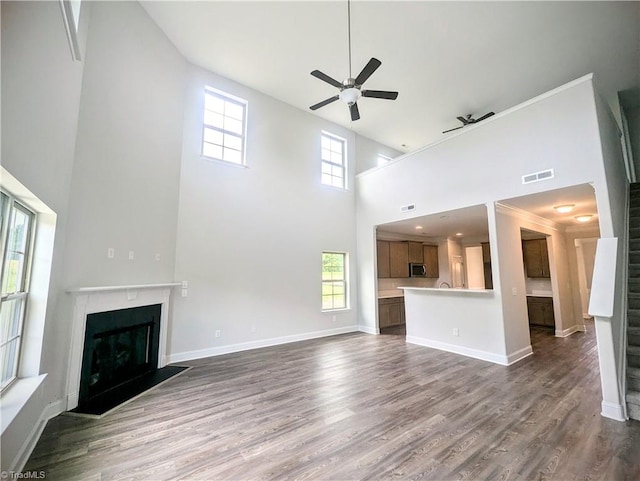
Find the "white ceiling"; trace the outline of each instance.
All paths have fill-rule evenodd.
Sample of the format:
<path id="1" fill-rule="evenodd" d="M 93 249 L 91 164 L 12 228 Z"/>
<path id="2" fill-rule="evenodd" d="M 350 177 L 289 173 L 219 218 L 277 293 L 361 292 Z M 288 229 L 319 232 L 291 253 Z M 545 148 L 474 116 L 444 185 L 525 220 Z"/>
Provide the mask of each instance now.
<path id="1" fill-rule="evenodd" d="M 314 114 L 352 129 L 358 133 L 404 152 L 416 149 L 441 138 L 441 131 L 459 126 L 456 116 L 471 114 L 478 117 L 489 111 L 499 112 L 592 71 L 601 92 L 611 101 L 617 92 L 640 87 L 640 2 L 414 2 L 354 0 L 351 6 L 353 76 L 373 57 L 380 59 L 383 64 L 365 84 L 366 89 L 399 90 L 398 101 L 363 98 L 358 103 L 362 119 L 350 123 L 347 107 L 339 101 L 317 110 Z M 143 7 L 189 61 L 302 109 L 336 94 L 335 88 L 309 75 L 315 68 L 342 82 L 348 75 L 347 1 L 298 1 L 286 2 L 257 1 L 161 2 L 142 2 Z"/>
<path id="2" fill-rule="evenodd" d="M 501 200 L 500 204 L 518 209 L 551 221 L 563 227 L 590 228 L 597 224 L 598 216 L 594 189 L 589 183 L 566 188 L 558 189 L 516 198 Z M 412 237 L 417 236 L 433 239 L 438 239 L 450 237 L 463 239 L 468 238 L 488 237 L 488 223 L 487 208 L 484 204 L 471 207 L 408 219 L 378 226 L 378 233 L 383 232 Z M 553 207 L 568 204 L 575 206 L 570 213 L 560 214 Z M 589 222 L 582 224 L 577 221 L 574 216 L 589 214 L 593 216 Z"/>

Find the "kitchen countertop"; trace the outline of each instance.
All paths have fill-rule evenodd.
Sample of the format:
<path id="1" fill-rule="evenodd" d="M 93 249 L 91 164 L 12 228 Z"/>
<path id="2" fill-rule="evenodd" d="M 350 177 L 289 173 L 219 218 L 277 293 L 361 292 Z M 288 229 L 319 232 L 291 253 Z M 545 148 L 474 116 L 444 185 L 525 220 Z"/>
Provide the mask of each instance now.
<path id="1" fill-rule="evenodd" d="M 491 289 L 475 289 L 453 288 L 433 288 L 413 287 L 407 286 L 405 287 L 401 286 L 397 289 L 434 292 L 437 292 L 449 294 L 451 293 L 458 294 L 490 294 L 495 291 Z"/>

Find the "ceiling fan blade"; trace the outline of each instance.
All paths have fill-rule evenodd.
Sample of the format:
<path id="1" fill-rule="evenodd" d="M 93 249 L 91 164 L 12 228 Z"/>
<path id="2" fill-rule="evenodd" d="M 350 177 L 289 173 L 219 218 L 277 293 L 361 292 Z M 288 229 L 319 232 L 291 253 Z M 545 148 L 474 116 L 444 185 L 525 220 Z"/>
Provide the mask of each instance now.
<path id="1" fill-rule="evenodd" d="M 462 126 L 458 127 L 444 131 L 441 133 L 446 133 L 456 130 L 463 128 L 465 126 Z"/>
<path id="2" fill-rule="evenodd" d="M 351 120 L 354 121 L 360 119 L 359 109 L 358 108 L 357 103 L 353 103 L 353 104 L 349 106 L 351 116 Z"/>
<path id="3" fill-rule="evenodd" d="M 311 106 L 310 108 L 311 110 L 315 110 L 320 108 L 333 102 L 339 99 L 339 94 L 335 96 L 327 99 Z"/>
<path id="4" fill-rule="evenodd" d="M 368 90 L 363 90 L 361 93 L 363 97 L 377 98 L 382 99 L 395 100 L 398 96 L 398 92 L 394 91 L 390 91 Z"/>
<path id="5" fill-rule="evenodd" d="M 375 71 L 381 65 L 381 61 L 375 58 L 371 58 L 370 60 L 360 73 L 358 75 L 355 80 L 355 85 L 362 85 Z"/>
<path id="6" fill-rule="evenodd" d="M 330 77 L 322 72 L 318 70 L 311 71 L 311 75 L 330 84 L 331 85 L 338 88 L 342 88 L 343 84 L 338 81 Z"/>
<path id="7" fill-rule="evenodd" d="M 477 119 L 476 122 L 479 122 L 485 119 L 494 115 L 496 114 L 494 112 L 490 112 Z"/>
<path id="8" fill-rule="evenodd" d="M 463 117 L 460 116 L 456 117 L 456 118 L 465 125 L 469 124 L 470 123 L 469 120 L 468 120 Z"/>

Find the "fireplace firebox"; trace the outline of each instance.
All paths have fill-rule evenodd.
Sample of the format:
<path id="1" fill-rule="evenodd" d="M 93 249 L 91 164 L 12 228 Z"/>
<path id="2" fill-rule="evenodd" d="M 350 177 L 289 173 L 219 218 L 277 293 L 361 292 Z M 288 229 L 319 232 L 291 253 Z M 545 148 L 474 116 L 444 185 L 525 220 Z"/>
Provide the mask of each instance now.
<path id="1" fill-rule="evenodd" d="M 136 379 L 157 369 L 161 304 L 144 306 L 90 314 L 87 317 L 80 382 L 79 401 L 80 406 L 111 396 L 110 392 L 123 389 L 129 383 L 136 382 Z"/>

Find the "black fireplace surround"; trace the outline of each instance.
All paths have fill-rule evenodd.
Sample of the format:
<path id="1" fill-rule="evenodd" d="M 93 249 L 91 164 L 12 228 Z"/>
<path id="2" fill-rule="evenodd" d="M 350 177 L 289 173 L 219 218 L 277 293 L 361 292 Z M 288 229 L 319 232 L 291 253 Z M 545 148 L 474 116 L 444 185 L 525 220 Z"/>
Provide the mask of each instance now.
<path id="1" fill-rule="evenodd" d="M 184 368 L 168 366 L 158 370 L 161 304 L 95 313 L 87 315 L 80 383 L 78 407 L 71 412 L 99 415 L 107 411 L 183 370 Z"/>

